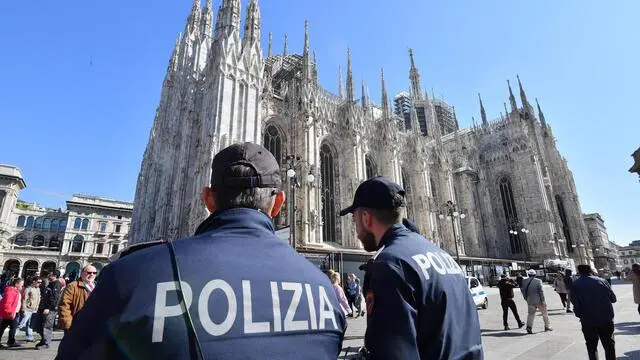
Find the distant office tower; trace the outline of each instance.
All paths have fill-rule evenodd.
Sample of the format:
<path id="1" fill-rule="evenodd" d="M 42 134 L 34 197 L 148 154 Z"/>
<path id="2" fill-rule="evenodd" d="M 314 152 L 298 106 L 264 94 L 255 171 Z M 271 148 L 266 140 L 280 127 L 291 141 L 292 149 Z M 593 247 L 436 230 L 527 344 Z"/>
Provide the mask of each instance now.
<path id="1" fill-rule="evenodd" d="M 404 91 L 397 94 L 394 98 L 394 113 L 403 119 L 399 125 L 406 129 L 411 129 L 411 110 L 412 104 L 411 97 L 409 93 Z"/>

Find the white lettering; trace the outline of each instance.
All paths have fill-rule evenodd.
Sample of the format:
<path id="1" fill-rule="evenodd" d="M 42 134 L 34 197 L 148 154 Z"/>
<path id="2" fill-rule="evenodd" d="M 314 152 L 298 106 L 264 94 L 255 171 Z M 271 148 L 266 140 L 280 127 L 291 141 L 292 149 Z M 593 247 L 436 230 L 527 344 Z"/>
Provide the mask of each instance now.
<path id="1" fill-rule="evenodd" d="M 444 266 L 443 262 L 440 257 L 436 254 L 432 252 L 427 252 L 427 256 L 432 265 L 433 268 L 439 273 L 443 275 L 447 274 L 446 273 L 446 270 Z"/>
<path id="2" fill-rule="evenodd" d="M 445 253 L 441 253 L 441 255 L 445 261 L 449 266 L 447 270 L 449 274 L 461 274 L 462 272 L 461 268 L 459 266 L 455 261 L 449 254 Z"/>
<path id="3" fill-rule="evenodd" d="M 225 280 L 215 279 L 207 283 L 203 288 L 199 298 L 198 309 L 202 325 L 208 333 L 214 336 L 219 336 L 223 335 L 229 331 L 233 325 L 237 314 L 237 302 L 235 294 L 232 287 Z M 219 324 L 214 323 L 210 318 L 208 302 L 211 295 L 215 289 L 221 290 L 227 298 L 228 306 L 228 310 L 227 315 L 223 322 Z"/>
<path id="4" fill-rule="evenodd" d="M 152 335 L 152 342 L 154 343 L 163 341 L 163 335 L 165 319 L 168 317 L 180 316 L 184 313 L 185 309 L 190 307 L 192 302 L 192 290 L 189 284 L 183 281 L 180 283 L 183 291 L 183 296 L 186 304 L 180 303 L 176 305 L 168 306 L 166 305 L 167 299 L 167 293 L 170 291 L 175 291 L 178 289 L 177 282 L 171 282 L 166 282 L 158 283 L 156 289 L 154 316 Z"/>
<path id="5" fill-rule="evenodd" d="M 242 280 L 243 296 L 243 302 L 244 324 L 244 330 L 245 334 L 256 333 L 270 332 L 270 324 L 268 321 L 262 322 L 253 322 L 252 304 L 251 293 L 251 285 L 249 280 Z"/>
<path id="6" fill-rule="evenodd" d="M 311 329 L 313 329 L 314 330 L 318 328 L 317 325 L 317 319 L 315 305 L 311 287 L 310 284 L 305 284 L 305 288 L 308 302 L 308 306 L 310 317 L 310 321 Z"/>
<path id="7" fill-rule="evenodd" d="M 319 286 L 319 295 L 320 305 L 319 320 L 318 329 L 325 329 L 326 320 L 331 320 L 335 329 L 339 329 L 337 324 L 333 307 L 328 297 L 325 289 L 323 286 Z"/>
<path id="8" fill-rule="evenodd" d="M 306 330 L 310 329 L 309 328 L 308 321 L 302 320 L 294 321 L 295 314 L 299 305 L 302 293 L 302 283 L 284 282 L 281 285 L 283 290 L 293 291 L 292 299 L 285 316 L 284 323 L 284 331 Z"/>
<path id="9" fill-rule="evenodd" d="M 428 257 L 423 254 L 417 254 L 412 257 L 413 259 L 418 265 L 421 269 L 426 280 L 429 280 L 430 278 L 428 271 L 428 270 L 431 266 L 431 262 L 430 264 Z"/>
<path id="10" fill-rule="evenodd" d="M 282 320 L 280 308 L 280 302 L 279 297 L 278 286 L 277 282 L 270 282 L 271 287 L 272 301 L 273 309 L 274 323 L 274 332 L 278 332 L 282 331 Z"/>

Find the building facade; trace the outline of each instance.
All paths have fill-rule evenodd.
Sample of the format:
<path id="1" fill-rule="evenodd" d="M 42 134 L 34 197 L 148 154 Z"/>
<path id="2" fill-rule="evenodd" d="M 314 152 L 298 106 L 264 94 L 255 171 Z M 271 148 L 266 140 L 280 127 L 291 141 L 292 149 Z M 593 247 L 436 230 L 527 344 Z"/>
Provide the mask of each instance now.
<path id="1" fill-rule="evenodd" d="M 99 270 L 108 263 L 110 255 L 114 254 L 127 245 L 133 204 L 120 201 L 85 195 L 74 195 L 67 203 L 67 209 L 52 209 L 19 200 L 19 192 L 26 187 L 21 171 L 15 167 L 7 165 L 0 165 L 0 191 L 4 191 L 5 201 L 0 203 L 0 264 L 3 264 L 3 272 L 25 277 L 41 272 L 58 269 L 66 276 L 72 278 L 79 276 L 82 267 L 92 264 Z"/>
<path id="2" fill-rule="evenodd" d="M 635 263 L 640 263 L 640 240 L 636 240 L 631 242 L 628 246 L 620 247 L 618 248 L 618 252 L 619 260 L 621 267 L 621 271 L 628 271 L 631 269 L 631 265 Z"/>
<path id="3" fill-rule="evenodd" d="M 247 141 L 262 143 L 276 155 L 286 179 L 286 170 L 295 175 L 284 184 L 290 201 L 275 223 L 279 226 L 291 226 L 291 242 L 301 253 L 362 253 L 351 218 L 338 216 L 339 209 L 349 204 L 359 183 L 374 175 L 384 175 L 406 188 L 407 216 L 416 222 L 421 233 L 468 264 L 483 259 L 502 259 L 506 264 L 518 261 L 541 262 L 545 259 L 568 258 L 592 263 L 589 241 L 571 171 L 556 147 L 556 141 L 539 105 L 535 112 L 518 78 L 520 105 L 508 85 L 508 108 L 497 118 L 490 120 L 480 99 L 480 124 L 460 130 L 453 109 L 431 99 L 422 87 L 413 52 L 409 55 L 410 105 L 409 125 L 393 111 L 381 71 L 382 92 L 377 106 L 367 94 L 364 82 L 358 99 L 349 50 L 346 56 L 346 84 L 339 83 L 340 94 L 329 93 L 318 81 L 319 66 L 312 55 L 309 29 L 306 21 L 302 54 L 290 54 L 287 42 L 282 52 L 275 54 L 270 43 L 265 57 L 260 46 L 260 12 L 257 1 L 250 1 L 242 34 L 240 0 L 224 0 L 218 10 L 215 30 L 210 26 L 214 17 L 211 0 L 201 9 L 199 0 L 195 1 L 172 55 L 138 179 L 132 225 L 132 243 L 188 236 L 207 215 L 199 199 L 200 188 L 209 183 L 213 155 L 231 143 Z M 466 215 L 440 219 L 448 203 L 457 205 L 457 213 Z M 445 120 L 449 128 L 443 131 Z"/>
<path id="4" fill-rule="evenodd" d="M 594 265 L 598 270 L 605 269 L 615 271 L 617 267 L 617 250 L 609 239 L 604 221 L 599 213 L 594 213 L 590 214 L 584 214 L 583 219 L 587 228 L 590 246 L 590 253 L 594 258 Z"/>

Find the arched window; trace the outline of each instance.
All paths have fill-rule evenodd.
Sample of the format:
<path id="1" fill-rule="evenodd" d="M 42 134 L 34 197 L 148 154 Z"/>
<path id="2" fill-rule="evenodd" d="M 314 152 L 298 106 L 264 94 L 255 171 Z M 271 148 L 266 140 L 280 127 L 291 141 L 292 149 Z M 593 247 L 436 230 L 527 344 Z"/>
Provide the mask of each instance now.
<path id="1" fill-rule="evenodd" d="M 51 219 L 49 218 L 45 218 L 43 222 L 43 229 L 50 229 L 51 225 Z"/>
<path id="2" fill-rule="evenodd" d="M 87 219 L 83 219 L 82 222 L 82 230 L 88 230 L 89 224 L 89 220 Z"/>
<path id="3" fill-rule="evenodd" d="M 34 218 L 33 216 L 29 216 L 27 219 L 26 223 L 26 227 L 28 228 L 32 228 L 34 224 Z"/>
<path id="4" fill-rule="evenodd" d="M 50 225 L 50 229 L 53 231 L 57 231 L 59 226 L 59 220 L 57 219 L 53 219 Z"/>
<path id="5" fill-rule="evenodd" d="M 25 226 L 25 222 L 26 220 L 25 216 L 21 215 L 18 217 L 17 226 L 18 227 L 23 227 Z"/>
<path id="6" fill-rule="evenodd" d="M 66 230 L 67 225 L 67 221 L 65 220 L 64 220 L 60 222 L 59 226 L 59 230 L 62 231 Z"/>
<path id="7" fill-rule="evenodd" d="M 60 245 L 60 241 L 58 236 L 56 235 L 52 236 L 51 235 L 48 246 L 51 249 L 59 249 Z"/>
<path id="8" fill-rule="evenodd" d="M 35 221 L 34 228 L 42 228 L 43 223 L 44 219 L 40 217 L 37 217 Z"/>
<path id="9" fill-rule="evenodd" d="M 365 158 L 366 178 L 368 179 L 373 177 L 377 175 L 377 171 L 376 167 L 374 163 L 369 155 L 368 154 Z"/>
<path id="10" fill-rule="evenodd" d="M 35 235 L 32 242 L 32 246 L 37 247 L 45 246 L 44 245 L 44 236 L 40 235 Z"/>
<path id="11" fill-rule="evenodd" d="M 74 222 L 74 226 L 73 229 L 76 230 L 80 230 L 82 222 L 82 219 L 78 218 L 76 218 Z"/>
<path id="12" fill-rule="evenodd" d="M 570 254 L 574 252 L 573 244 L 569 227 L 566 213 L 562 198 L 560 195 L 556 195 L 555 198 L 556 204 L 558 211 L 562 224 L 562 232 L 564 236 L 567 249 Z"/>
<path id="13" fill-rule="evenodd" d="M 80 235 L 76 235 L 73 239 L 72 243 L 71 252 L 78 253 L 82 252 L 83 242 L 84 238 Z"/>
<path id="14" fill-rule="evenodd" d="M 26 238 L 22 235 L 17 235 L 14 241 L 14 244 L 18 246 L 25 246 L 27 242 Z"/>
<path id="15" fill-rule="evenodd" d="M 274 156 L 280 165 L 282 164 L 283 156 L 283 136 L 280 130 L 274 125 L 269 125 L 265 129 L 263 141 L 264 147 L 270 151 Z"/>
<path id="16" fill-rule="evenodd" d="M 512 227 L 518 225 L 518 218 L 513 194 L 510 180 L 505 177 L 500 180 L 499 185 L 504 214 L 507 224 L 508 230 L 513 230 Z M 522 252 L 522 244 L 519 230 L 518 233 L 509 235 L 511 252 L 515 254 Z"/>
<path id="17" fill-rule="evenodd" d="M 322 220 L 324 225 L 323 228 L 323 241 L 336 241 L 336 221 L 335 196 L 337 195 L 335 192 L 335 171 L 334 156 L 332 150 L 328 144 L 324 144 L 321 146 L 320 157 L 321 172 Z"/>

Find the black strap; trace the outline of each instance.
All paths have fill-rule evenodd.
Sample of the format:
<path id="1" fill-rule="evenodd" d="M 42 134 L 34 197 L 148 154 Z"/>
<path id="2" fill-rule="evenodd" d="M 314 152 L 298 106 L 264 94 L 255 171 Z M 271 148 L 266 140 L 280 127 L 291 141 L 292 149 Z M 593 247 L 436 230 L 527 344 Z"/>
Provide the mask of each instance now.
<path id="1" fill-rule="evenodd" d="M 174 278 L 174 280 L 177 284 L 179 301 L 181 305 L 187 326 L 191 357 L 193 359 L 205 360 L 200 343 L 191 315 L 184 298 L 178 262 L 176 252 L 172 241 L 167 242 L 172 263 L 172 267 Z"/>
<path id="2" fill-rule="evenodd" d="M 526 301 L 528 297 L 528 291 L 529 287 L 531 284 L 533 280 L 533 278 L 530 278 L 530 280 L 525 290 L 524 297 Z"/>

